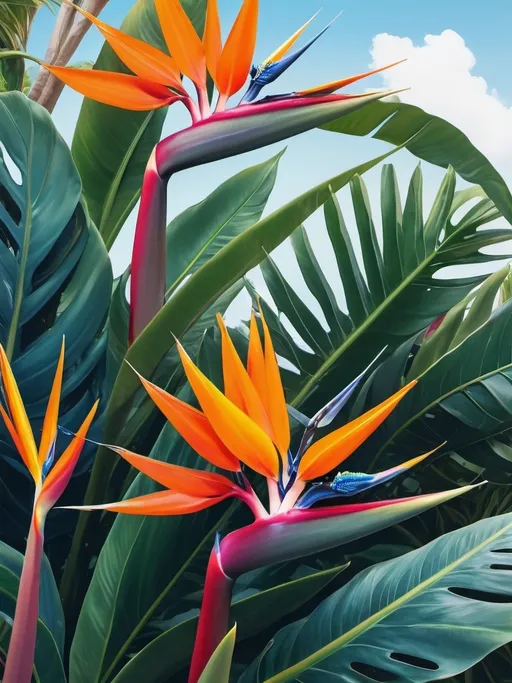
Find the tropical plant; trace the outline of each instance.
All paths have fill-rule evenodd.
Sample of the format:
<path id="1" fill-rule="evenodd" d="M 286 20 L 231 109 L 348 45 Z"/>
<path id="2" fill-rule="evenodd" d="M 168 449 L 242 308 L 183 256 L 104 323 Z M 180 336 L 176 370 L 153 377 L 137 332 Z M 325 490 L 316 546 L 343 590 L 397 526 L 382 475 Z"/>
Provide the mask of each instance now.
<path id="1" fill-rule="evenodd" d="M 0 345 L 0 373 L 10 415 L 0 405 L 0 414 L 22 460 L 34 481 L 35 489 L 33 511 L 16 602 L 16 606 L 3 678 L 4 683 L 16 683 L 31 680 L 37 635 L 40 575 L 46 517 L 67 486 L 84 445 L 84 439 L 96 412 L 96 402 L 69 445 L 54 465 L 64 365 L 64 346 L 63 342 L 43 424 L 39 448 L 37 448 L 21 396 L 4 349 Z"/>
<path id="2" fill-rule="evenodd" d="M 44 61 L 27 98 L 19 92 L 0 93 L 0 284 L 0 354 L 3 391 L 0 470 L 2 542 L 0 546 L 0 651 L 8 656 L 4 680 L 45 683 L 174 683 L 190 672 L 190 681 L 319 680 L 340 670 L 344 680 L 439 680 L 473 666 L 478 681 L 506 680 L 509 596 L 497 578 L 505 576 L 509 518 L 510 403 L 509 269 L 467 278 L 457 268 L 496 260 L 482 249 L 511 238 L 511 227 L 489 225 L 500 216 L 512 223 L 512 195 L 493 166 L 454 125 L 379 92 L 358 96 L 332 94 L 370 72 L 311 90 L 258 99 L 262 88 L 276 79 L 329 27 L 290 54 L 312 19 L 259 66 L 250 70 L 256 37 L 257 1 L 246 0 L 223 46 L 216 0 L 137 0 L 118 31 L 96 17 L 107 0 L 62 4 Z M 281 154 L 237 174 L 165 226 L 165 188 L 172 172 L 266 145 L 320 125 L 334 134 L 370 135 L 391 144 L 388 152 L 328 179 L 267 216 L 263 213 L 278 172 Z M 448 170 L 427 219 L 423 219 L 421 170 L 414 172 L 402 212 L 395 170 L 384 165 L 381 189 L 382 236 L 375 225 L 362 175 L 401 149 Z M 49 116 L 65 80 L 86 95 L 70 153 Z M 108 252 L 142 191 L 134 256 L 128 269 L 114 283 Z M 322 206 L 343 290 L 332 282 L 302 223 Z M 280 272 L 270 253 L 288 238 L 321 319 Z M 65 67 L 91 23 L 107 40 L 92 70 Z M 0 55 L 4 90 L 28 88 L 8 71 L 23 66 L 24 49 L 29 21 L 17 43 L 7 41 Z M 229 332 L 219 317 L 245 286 L 254 300 L 251 322 Z M 168 105 L 180 100 L 190 109 L 192 126 L 160 141 Z M 335 194 L 349 185 L 362 260 Z M 249 282 L 248 272 L 260 263 L 272 300 L 265 301 Z M 249 80 L 241 104 L 225 109 L 229 98 Z M 49 513 L 42 555 L 42 525 L 59 494 L 63 508 Z M 446 638 L 431 644 L 425 634 L 441 630 Z M 197 100 L 184 88 L 183 75 L 196 86 Z M 92 507 L 133 514 L 110 515 L 88 512 Z M 457 176 L 476 185 L 457 193 Z M 420 610 L 421 622 L 411 629 L 410 610 Z M 348 454 L 353 472 L 336 472 Z M 18 2 L 32 16 L 38 3 Z M 422 604 L 438 605 L 435 614 L 422 611 Z M 63 615 L 53 576 L 60 582 Z M 288 366 L 279 368 L 272 346 Z M 356 496 L 341 506 L 339 497 Z"/>

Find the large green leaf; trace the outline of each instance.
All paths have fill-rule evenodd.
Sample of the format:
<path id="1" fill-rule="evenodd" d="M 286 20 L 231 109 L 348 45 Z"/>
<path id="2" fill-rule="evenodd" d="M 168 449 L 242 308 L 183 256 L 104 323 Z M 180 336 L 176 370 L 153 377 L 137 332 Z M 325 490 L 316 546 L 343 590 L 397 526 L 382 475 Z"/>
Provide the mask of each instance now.
<path id="1" fill-rule="evenodd" d="M 240 234 L 257 222 L 261 217 L 275 182 L 280 153 L 267 161 L 249 168 L 228 179 L 202 201 L 181 213 L 167 227 L 167 298 L 171 298 L 176 289 L 189 277 Z M 109 360 L 109 374 L 115 378 L 127 350 L 129 306 L 125 295 L 129 268 L 116 284 L 110 315 Z M 196 353 L 204 331 L 214 323 L 216 314 L 224 312 L 243 287 L 240 281 L 234 284 L 215 301 L 215 305 L 203 313 L 180 339 L 192 357 Z M 183 374 L 177 351 L 174 347 L 161 364 L 154 379 L 174 393 L 183 382 Z M 142 423 L 152 410 L 152 404 L 142 390 L 142 402 L 134 406 L 138 424 Z M 117 436 L 127 442 L 134 430 L 132 421 L 128 421 L 122 435 Z"/>
<path id="2" fill-rule="evenodd" d="M 35 676 L 37 683 L 66 683 L 66 679 L 62 661 L 64 645 L 64 617 L 56 584 L 48 560 L 44 556 L 41 568 L 41 577 L 39 607 L 39 614 L 35 660 Z M 0 541 L 0 653 L 4 659 L 7 652 L 11 628 L 2 628 L 3 621 L 10 627 L 13 619 L 23 562 L 23 555 L 7 545 Z"/>
<path id="3" fill-rule="evenodd" d="M 512 350 L 509 339 L 512 322 L 512 301 L 510 300 L 493 312 L 487 321 L 423 372 L 418 384 L 393 412 L 359 455 L 358 466 L 380 467 L 386 459 L 403 457 L 407 453 L 423 452 L 447 441 L 445 452 L 435 464 L 435 472 L 445 471 L 447 476 L 460 482 L 473 480 L 481 474 L 500 483 L 505 483 L 512 475 L 512 468 L 507 431 L 512 430 Z M 400 370 L 389 373 L 385 363 L 372 378 L 371 403 L 378 402 L 382 396 L 393 390 L 393 383 L 400 382 Z"/>
<path id="4" fill-rule="evenodd" d="M 74 136 L 72 148 L 74 159 L 81 176 L 89 210 L 108 248 L 112 245 L 124 222 L 139 198 L 142 179 L 150 153 L 160 137 L 167 109 L 144 112 L 134 112 L 104 105 L 85 98 L 81 109 Z M 122 31 L 151 44 L 162 50 L 167 50 L 160 28 L 154 6 L 154 0 L 138 0 L 128 13 L 121 26 Z M 106 43 L 95 64 L 96 69 L 130 73 Z M 204 24 L 206 0 L 182 0 L 181 4 L 200 33 Z"/>
<path id="5" fill-rule="evenodd" d="M 397 101 L 384 102 L 379 101 L 369 105 L 362 110 L 325 125 L 323 129 L 340 133 L 359 136 L 365 136 L 375 131 L 373 138 L 397 145 L 404 145 L 412 154 L 430 163 L 446 168 L 451 165 L 460 177 L 471 183 L 480 185 L 506 219 L 512 224 L 512 196 L 504 180 L 487 158 L 480 152 L 458 128 L 439 117 L 430 114 L 415 106 Z"/>
<path id="6" fill-rule="evenodd" d="M 284 151 L 269 160 L 248 168 L 227 180 L 201 202 L 187 209 L 170 223 L 167 228 L 167 296 L 170 296 L 183 281 L 198 270 L 224 247 L 230 244 L 234 238 L 259 221 L 275 183 L 279 162 Z"/>
<path id="7" fill-rule="evenodd" d="M 391 350 L 422 330 L 432 321 L 466 296 L 485 276 L 463 277 L 460 270 L 452 269 L 450 276 L 439 277 L 437 272 L 449 266 L 493 261 L 497 256 L 482 254 L 481 248 L 512 238 L 512 229 L 487 227 L 487 223 L 501 215 L 479 187 L 455 193 L 455 176 L 452 168 L 447 172 L 427 219 L 423 219 L 421 169 L 416 169 L 411 180 L 403 210 L 393 167 L 385 164 L 382 171 L 381 204 L 383 248 L 379 246 L 367 191 L 361 177 L 355 176 L 350 183 L 353 206 L 364 265 L 359 264 L 340 206 L 334 194 L 324 205 L 327 230 L 343 287 L 346 311 L 339 307 L 333 293 L 336 284 L 330 285 L 325 276 L 326 267 L 315 258 L 304 227 L 294 234 L 291 244 L 308 290 L 323 312 L 329 326 L 326 330 L 297 290 L 296 283 L 288 282 L 270 257 L 262 265 L 263 275 L 279 315 L 275 314 L 268 305 L 264 307 L 279 353 L 297 368 L 299 374 L 290 374 L 289 398 L 296 405 L 302 404 L 306 413 L 313 413 L 350 381 L 386 346 Z M 477 195 L 481 200 L 454 223 L 451 218 Z M 281 314 L 296 332 L 292 335 L 280 318 Z"/>
<path id="8" fill-rule="evenodd" d="M 317 572 L 246 596 L 235 597 L 232 604 L 231 618 L 237 623 L 237 642 L 246 639 L 264 630 L 301 607 L 331 582 L 343 568 L 335 568 Z M 164 683 L 177 671 L 185 667 L 190 662 L 198 619 L 196 615 L 178 623 L 165 631 L 151 642 L 133 658 L 127 664 L 116 677 L 113 683 L 135 683 L 143 679 L 147 683 Z"/>
<path id="9" fill-rule="evenodd" d="M 277 634 L 269 648 L 239 679 L 240 683 L 263 681 L 267 683 L 334 681 L 357 683 L 364 681 L 412 681 L 418 683 L 442 679 L 467 669 L 494 649 L 512 640 L 512 623 L 510 616 L 512 585 L 507 579 L 511 569 L 510 556 L 512 549 L 512 514 L 507 514 L 483 520 L 441 537 L 422 548 L 364 571 L 322 603 L 309 617 L 286 627 Z"/>
<path id="10" fill-rule="evenodd" d="M 81 201 L 81 185 L 68 148 L 56 130 L 47 111 L 18 92 L 0 94 L 0 138 L 9 156 L 0 158 L 0 271 L 0 340 L 9 356 L 34 432 L 40 431 L 63 337 L 66 336 L 66 358 L 59 424 L 75 431 L 97 397 L 103 395 L 106 336 L 104 328 L 109 304 L 112 276 L 107 252 Z M 0 438 L 2 453 L 0 460 L 0 477 L 24 507 L 20 522 L 25 534 L 28 527 L 33 497 L 33 486 L 23 474 L 16 477 L 16 487 L 11 479 L 13 467 L 24 473 L 19 456 L 2 423 Z M 11 526 L 2 533 L 11 540 Z"/>
<path id="11" fill-rule="evenodd" d="M 239 235 L 207 262 L 182 285 L 166 303 L 160 312 L 137 339 L 128 351 L 127 358 L 144 376 L 151 376 L 161 361 L 175 343 L 171 334 L 180 337 L 193 325 L 200 315 L 212 305 L 222 293 L 238 281 L 248 270 L 257 265 L 297 227 L 306 217 L 310 215 L 328 198 L 331 186 L 339 189 L 347 184 L 355 174 L 365 172 L 376 165 L 394 151 L 339 174 L 300 196 L 282 208 L 267 216 Z M 114 434 L 122 423 L 119 417 L 125 412 L 137 387 L 133 374 L 122 367 L 118 376 L 109 407 L 110 413 L 109 423 Z"/>

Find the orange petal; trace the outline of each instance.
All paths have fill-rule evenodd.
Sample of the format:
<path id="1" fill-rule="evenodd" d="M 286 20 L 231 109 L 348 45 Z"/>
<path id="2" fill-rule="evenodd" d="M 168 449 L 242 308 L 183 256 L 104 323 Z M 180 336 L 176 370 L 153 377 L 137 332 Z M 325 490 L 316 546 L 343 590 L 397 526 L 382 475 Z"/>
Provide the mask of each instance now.
<path id="1" fill-rule="evenodd" d="M 383 71 L 406 61 L 406 58 L 397 62 L 366 72 L 350 77 L 331 82 L 305 90 L 298 91 L 294 94 L 305 96 L 314 95 L 322 95 L 332 93 L 339 89 L 365 78 Z"/>
<path id="2" fill-rule="evenodd" d="M 155 5 L 160 25 L 169 51 L 182 73 L 187 76 L 201 89 L 206 89 L 206 69 L 205 52 L 201 41 L 192 23 L 178 0 L 155 0 Z"/>
<path id="3" fill-rule="evenodd" d="M 383 402 L 354 420 L 316 442 L 306 451 L 300 463 L 297 476 L 304 481 L 313 479 L 323 476 L 334 469 L 353 453 L 380 425 L 409 391 L 416 385 L 418 381 L 414 380 Z"/>
<path id="4" fill-rule="evenodd" d="M 316 17 L 319 14 L 320 10 L 319 10 L 286 41 L 262 62 L 261 67 L 267 66 L 280 60 L 287 53 Z"/>
<path id="5" fill-rule="evenodd" d="M 250 417 L 271 438 L 273 437 L 272 430 L 265 408 L 236 350 L 227 330 L 221 315 L 217 314 L 217 321 L 221 331 L 222 345 L 222 359 L 224 383 L 224 393 L 227 397 L 231 401 Z"/>
<path id="6" fill-rule="evenodd" d="M 16 449 L 20 455 L 25 465 L 36 482 L 36 475 L 32 470 L 32 465 L 29 458 L 27 456 L 24 445 L 20 439 L 12 422 L 9 416 L 1 404 L 0 405 L 0 414 L 3 419 L 6 427 L 10 434 Z"/>
<path id="7" fill-rule="evenodd" d="M 6 421 L 7 415 L 2 408 L 2 415 L 17 447 L 21 446 L 20 454 L 24 462 L 37 485 L 41 480 L 41 469 L 38 458 L 37 449 L 34 439 L 33 434 L 18 387 L 6 355 L 2 346 L 0 344 L 0 373 L 5 395 L 12 420 Z M 13 429 L 17 435 L 15 439 Z"/>
<path id="8" fill-rule="evenodd" d="M 203 42 L 207 67 L 214 81 L 216 80 L 216 74 L 218 62 L 222 51 L 221 31 L 217 0 L 208 0 L 205 25 L 203 37 Z"/>
<path id="9" fill-rule="evenodd" d="M 158 483 L 177 492 L 197 497 L 205 497 L 229 495 L 237 486 L 227 478 L 216 473 L 193 469 L 159 461 L 149 457 L 139 455 L 130 451 L 116 446 L 108 445 L 107 447 L 116 452 L 135 468 Z"/>
<path id="10" fill-rule="evenodd" d="M 169 394 L 159 387 L 150 382 L 137 373 L 144 387 L 152 400 L 176 430 L 198 454 L 217 467 L 231 471 L 240 471 L 240 463 L 238 459 L 223 443 L 216 434 L 205 415 L 198 410 Z"/>
<path id="11" fill-rule="evenodd" d="M 226 42 L 218 63 L 216 78 L 216 84 L 220 93 L 228 97 L 239 91 L 246 82 L 251 66 L 255 49 L 258 15 L 258 0 L 244 0 L 241 8 Z"/>
<path id="12" fill-rule="evenodd" d="M 178 349 L 187 378 L 205 414 L 214 430 L 229 450 L 252 469 L 268 478 L 277 478 L 279 470 L 277 454 L 271 440 L 257 424 L 230 401 L 192 362 L 179 342 Z"/>
<path id="13" fill-rule="evenodd" d="M 43 483 L 42 490 L 38 500 L 38 508 L 48 511 L 56 502 L 60 497 L 68 484 L 83 448 L 85 443 L 85 438 L 96 413 L 99 402 L 98 399 L 94 404 L 71 442 L 53 466 L 48 475 Z"/>
<path id="14" fill-rule="evenodd" d="M 268 399 L 267 412 L 271 421 L 275 443 L 283 459 L 286 459 L 290 441 L 290 432 L 288 412 L 278 364 L 269 329 L 260 306 L 260 313 L 264 335 L 265 374 Z"/>
<path id="15" fill-rule="evenodd" d="M 89 506 L 66 506 L 66 509 L 85 510 L 106 510 L 118 513 L 137 515 L 146 515 L 161 516 L 189 514 L 205 509 L 225 500 L 228 496 L 202 498 L 189 496 L 184 494 L 171 491 L 162 491 L 114 503 Z"/>
<path id="16" fill-rule="evenodd" d="M 54 380 L 47 407 L 41 435 L 38 457 L 41 468 L 47 457 L 55 442 L 57 435 L 57 425 L 63 373 L 64 363 L 65 343 L 63 339 L 59 358 L 55 374 Z"/>
<path id="17" fill-rule="evenodd" d="M 92 69 L 82 69 L 41 64 L 48 70 L 67 85 L 83 95 L 103 104 L 136 111 L 152 110 L 166 106 L 176 101 L 180 98 L 165 87 L 156 83 L 136 76 Z"/>
<path id="18" fill-rule="evenodd" d="M 251 316 L 249 338 L 249 343 L 247 361 L 247 371 L 267 411 L 269 415 L 268 404 L 268 394 L 266 381 L 265 360 L 255 314 L 251 311 Z"/>
<path id="19" fill-rule="evenodd" d="M 68 3 L 89 20 L 97 27 L 114 51 L 127 67 L 137 75 L 152 82 L 171 87 L 185 95 L 187 94 L 182 85 L 179 69 L 172 58 L 148 43 L 126 34 L 98 19 L 92 14 L 78 6 Z"/>

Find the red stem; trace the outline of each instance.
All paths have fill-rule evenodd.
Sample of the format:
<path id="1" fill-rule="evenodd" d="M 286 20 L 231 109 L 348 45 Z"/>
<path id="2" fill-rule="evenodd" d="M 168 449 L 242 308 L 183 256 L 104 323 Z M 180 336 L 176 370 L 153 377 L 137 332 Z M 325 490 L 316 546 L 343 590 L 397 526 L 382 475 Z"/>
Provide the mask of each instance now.
<path id="1" fill-rule="evenodd" d="M 157 169 L 155 148 L 148 162 L 143 180 L 140 205 L 137 219 L 131 266 L 129 343 L 131 344 L 159 311 L 163 304 L 165 294 L 166 250 L 166 192 L 168 180 L 161 177 Z"/>
<path id="2" fill-rule="evenodd" d="M 234 581 L 223 572 L 218 542 L 217 541 L 209 560 L 205 581 L 203 597 L 189 676 L 188 683 L 197 683 L 205 667 L 213 653 L 228 631 L 231 600 Z"/>
<path id="3" fill-rule="evenodd" d="M 40 574 L 41 562 L 43 553 L 44 527 L 44 522 L 36 517 L 38 512 L 34 512 L 29 532 L 18 593 L 12 630 L 3 679 L 3 683 L 31 683 L 35 651 L 38 619 Z"/>

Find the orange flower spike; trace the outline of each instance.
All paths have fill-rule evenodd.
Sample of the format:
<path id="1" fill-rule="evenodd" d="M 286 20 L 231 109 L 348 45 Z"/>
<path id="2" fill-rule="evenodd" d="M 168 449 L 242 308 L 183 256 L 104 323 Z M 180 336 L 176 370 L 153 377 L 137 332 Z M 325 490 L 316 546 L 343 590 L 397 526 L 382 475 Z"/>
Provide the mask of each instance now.
<path id="1" fill-rule="evenodd" d="M 216 75 L 216 84 L 221 95 L 229 97 L 239 91 L 245 83 L 251 68 L 256 42 L 258 15 L 258 0 L 244 0 L 236 20 L 227 39 L 218 63 Z"/>
<path id="2" fill-rule="evenodd" d="M 37 501 L 37 506 L 39 510 L 46 512 L 53 507 L 64 491 L 67 486 L 75 468 L 81 453 L 85 444 L 85 438 L 95 416 L 99 403 L 99 398 L 93 405 L 71 442 L 50 470 L 43 484 L 41 493 Z"/>
<path id="3" fill-rule="evenodd" d="M 311 480 L 323 476 L 334 469 L 350 456 L 383 422 L 407 393 L 416 385 L 418 381 L 414 380 L 378 405 L 354 420 L 316 442 L 305 452 L 298 469 L 298 478 L 304 481 Z"/>
<path id="4" fill-rule="evenodd" d="M 3 347 L 0 344 L 0 374 L 3 387 L 9 410 L 12 420 L 6 421 L 6 425 L 11 434 L 14 428 L 17 435 L 17 439 L 13 439 L 17 447 L 21 446 L 20 454 L 35 482 L 37 487 L 41 482 L 42 471 L 39 463 L 38 454 L 32 431 L 18 387 Z M 5 415 L 4 420 L 7 416 L 2 409 L 2 414 Z"/>
<path id="5" fill-rule="evenodd" d="M 106 510 L 111 512 L 135 515 L 169 516 L 188 514 L 200 511 L 217 504 L 229 496 L 211 497 L 194 497 L 172 491 L 166 490 L 114 503 L 86 506 L 66 506 L 66 509 L 90 510 Z"/>
<path id="6" fill-rule="evenodd" d="M 98 102 L 108 105 L 138 111 L 143 111 L 157 109 L 171 104 L 181 98 L 166 87 L 145 79 L 127 74 L 96 70 L 54 66 L 42 63 L 44 67 L 67 85 L 83 95 Z"/>
<path id="7" fill-rule="evenodd" d="M 64 364 L 65 343 L 63 339 L 59 358 L 52 388 L 48 402 L 42 430 L 38 456 L 39 463 L 42 469 L 51 450 L 53 449 L 57 435 L 57 426 L 63 374 Z"/>
<path id="8" fill-rule="evenodd" d="M 394 63 L 350 77 L 342 79 L 308 89 L 297 91 L 296 94 L 301 96 L 322 95 L 332 93 L 339 89 L 347 86 L 353 83 L 388 69 L 408 60 L 403 59 Z"/>
<path id="9" fill-rule="evenodd" d="M 290 442 L 290 432 L 288 412 L 284 391 L 281 379 L 279 367 L 273 345 L 271 335 L 260 305 L 260 314 L 263 328 L 264 340 L 265 376 L 266 380 L 268 401 L 267 410 L 272 425 L 274 436 L 274 440 L 282 458 L 286 461 Z"/>
<path id="10" fill-rule="evenodd" d="M 107 447 L 117 453 L 140 472 L 162 485 L 179 493 L 197 497 L 206 497 L 230 495 L 237 486 L 224 476 L 216 473 L 193 469 L 164 462 L 140 455 L 119 447 L 108 445 Z"/>
<path id="11" fill-rule="evenodd" d="M 162 85 L 171 87 L 183 94 L 188 95 L 181 84 L 180 71 L 174 60 L 168 55 L 149 44 L 131 36 L 103 22 L 84 9 L 66 0 L 68 4 L 94 24 L 102 34 L 111 47 L 124 64 L 138 76 Z"/>
<path id="12" fill-rule="evenodd" d="M 272 440 L 273 436 L 272 430 L 265 407 L 233 344 L 221 315 L 217 314 L 217 322 L 221 331 L 222 343 L 222 358 L 224 382 L 224 394 L 254 421 Z"/>
<path id="13" fill-rule="evenodd" d="M 206 67 L 205 52 L 202 42 L 179 0 L 155 0 L 155 6 L 162 31 L 170 53 L 182 73 L 189 78 L 201 89 L 206 89 Z"/>
<path id="14" fill-rule="evenodd" d="M 189 382 L 202 408 L 212 427 L 228 449 L 253 470 L 268 478 L 277 479 L 279 470 L 277 454 L 271 440 L 259 426 L 228 399 L 193 363 L 178 341 L 178 348 L 183 366 Z"/>
<path id="15" fill-rule="evenodd" d="M 237 457 L 226 448 L 213 429 L 205 415 L 193 407 L 173 396 L 136 373 L 151 399 L 175 429 L 196 452 L 215 466 L 232 472 L 240 471 L 240 463 Z"/>
<path id="16" fill-rule="evenodd" d="M 288 39 L 278 48 L 262 63 L 261 67 L 264 67 L 270 64 L 275 63 L 282 59 L 318 15 L 320 11 L 320 9 Z"/>
<path id="17" fill-rule="evenodd" d="M 221 29 L 218 9 L 217 0 L 208 0 L 203 41 L 207 67 L 215 83 L 216 81 L 216 72 L 222 49 Z"/>
<path id="18" fill-rule="evenodd" d="M 34 477 L 31 470 L 31 465 L 30 461 L 27 456 L 24 445 L 20 439 L 17 432 L 15 427 L 9 416 L 1 404 L 0 405 L 0 414 L 9 433 L 14 443 L 16 449 L 20 455 L 25 465 L 32 475 Z"/>
<path id="19" fill-rule="evenodd" d="M 251 311 L 251 316 L 249 336 L 249 341 L 247 361 L 247 371 L 267 411 L 267 416 L 269 413 L 268 394 L 266 381 L 265 360 L 255 314 Z"/>

